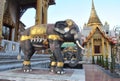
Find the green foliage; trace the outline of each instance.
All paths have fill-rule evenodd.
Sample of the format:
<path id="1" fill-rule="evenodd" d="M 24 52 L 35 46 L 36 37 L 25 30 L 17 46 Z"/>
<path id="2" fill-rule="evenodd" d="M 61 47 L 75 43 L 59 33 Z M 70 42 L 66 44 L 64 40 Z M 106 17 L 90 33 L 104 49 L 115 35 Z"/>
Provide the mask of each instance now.
<path id="1" fill-rule="evenodd" d="M 101 63 L 104 68 L 104 58 L 102 54 L 101 59 Z"/>
<path id="2" fill-rule="evenodd" d="M 97 56 L 97 63 L 99 66 L 99 56 Z"/>
<path id="3" fill-rule="evenodd" d="M 113 63 L 111 61 L 110 66 L 110 70 L 113 74 L 113 68 L 114 70 L 113 66 Z"/>
<path id="4" fill-rule="evenodd" d="M 100 55 L 99 65 L 102 65 L 102 59 L 101 61 L 102 56 Z"/>
<path id="5" fill-rule="evenodd" d="M 92 57 L 92 64 L 95 64 L 94 55 Z"/>
<path id="6" fill-rule="evenodd" d="M 106 61 L 105 66 L 107 70 L 109 65 L 108 62 L 108 57 L 106 57 Z"/>

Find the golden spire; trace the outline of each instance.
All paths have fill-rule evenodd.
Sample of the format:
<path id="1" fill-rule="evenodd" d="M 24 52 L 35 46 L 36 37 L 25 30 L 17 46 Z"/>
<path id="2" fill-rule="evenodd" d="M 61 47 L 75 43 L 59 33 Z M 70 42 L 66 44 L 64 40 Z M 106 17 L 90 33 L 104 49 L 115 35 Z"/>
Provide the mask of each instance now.
<path id="1" fill-rule="evenodd" d="M 94 4 L 93 0 L 92 1 L 92 7 L 90 16 L 88 21 L 87 26 L 102 26 L 102 24 L 98 16 L 97 15 L 94 5 Z"/>

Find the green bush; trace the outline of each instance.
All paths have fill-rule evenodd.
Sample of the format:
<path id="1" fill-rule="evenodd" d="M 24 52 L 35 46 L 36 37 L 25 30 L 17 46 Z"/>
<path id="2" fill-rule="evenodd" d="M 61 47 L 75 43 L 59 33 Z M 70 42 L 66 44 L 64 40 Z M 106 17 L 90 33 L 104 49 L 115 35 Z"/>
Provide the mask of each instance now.
<path id="1" fill-rule="evenodd" d="M 94 55 L 92 57 L 92 64 L 95 64 Z"/>

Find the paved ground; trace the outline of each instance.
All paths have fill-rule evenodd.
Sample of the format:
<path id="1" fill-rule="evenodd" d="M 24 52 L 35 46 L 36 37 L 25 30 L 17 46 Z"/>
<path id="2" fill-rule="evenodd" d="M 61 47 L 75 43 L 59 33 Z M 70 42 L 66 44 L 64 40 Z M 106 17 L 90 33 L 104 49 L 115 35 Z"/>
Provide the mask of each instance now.
<path id="1" fill-rule="evenodd" d="M 120 77 L 118 77 L 116 78 L 115 76 L 111 76 L 108 72 L 107 74 L 107 71 L 106 71 L 102 68 L 100 66 L 88 64 L 86 64 L 82 67 L 84 67 L 85 73 L 85 81 L 120 81 Z M 1 80 L 0 78 L 0 81 L 10 81 L 8 80 Z M 79 78 L 79 75 L 78 76 Z"/>
<path id="2" fill-rule="evenodd" d="M 119 78 L 115 78 L 115 76 L 110 76 L 112 75 L 106 72 L 108 71 L 106 71 L 102 68 L 100 66 L 94 65 L 84 65 L 85 73 L 86 80 L 84 81 L 120 81 L 120 76 Z"/>
<path id="3" fill-rule="evenodd" d="M 26 73 L 22 72 L 24 71 L 20 69 L 17 69 L 5 71 L 0 72 L 0 79 L 6 79 L 10 81 L 85 81 L 85 73 L 84 69 L 65 69 L 65 73 L 66 72 L 64 75 L 60 75 L 53 73 L 52 74 L 49 70 L 49 68 L 41 68 L 37 69 L 39 68 L 34 68 L 32 72 Z M 3 80 L 1 81 L 5 81 L 7 80 Z"/>

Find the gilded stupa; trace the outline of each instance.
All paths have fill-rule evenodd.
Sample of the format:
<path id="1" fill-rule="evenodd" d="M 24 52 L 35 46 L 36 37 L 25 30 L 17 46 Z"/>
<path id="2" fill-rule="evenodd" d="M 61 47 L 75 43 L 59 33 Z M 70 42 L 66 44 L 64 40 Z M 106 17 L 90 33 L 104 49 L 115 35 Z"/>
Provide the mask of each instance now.
<path id="1" fill-rule="evenodd" d="M 95 27 L 98 26 L 96 27 L 103 26 L 96 12 L 93 0 L 92 1 L 92 5 L 91 12 L 87 25 L 89 27 Z"/>

